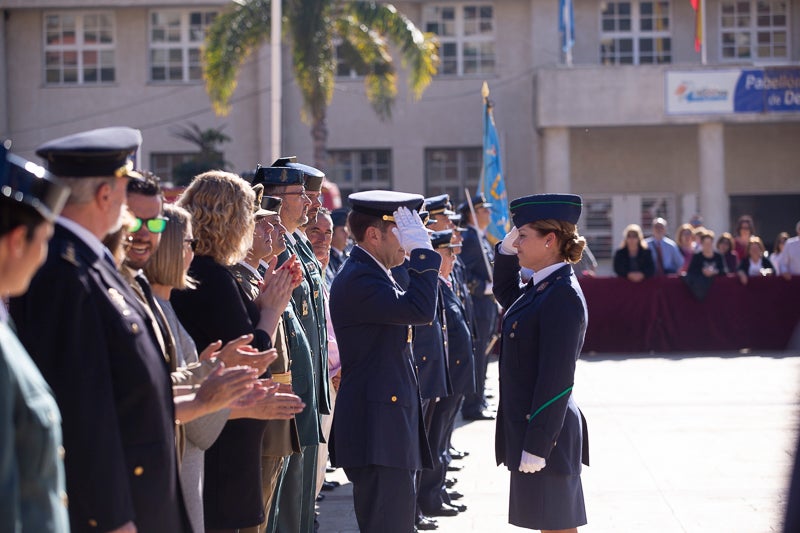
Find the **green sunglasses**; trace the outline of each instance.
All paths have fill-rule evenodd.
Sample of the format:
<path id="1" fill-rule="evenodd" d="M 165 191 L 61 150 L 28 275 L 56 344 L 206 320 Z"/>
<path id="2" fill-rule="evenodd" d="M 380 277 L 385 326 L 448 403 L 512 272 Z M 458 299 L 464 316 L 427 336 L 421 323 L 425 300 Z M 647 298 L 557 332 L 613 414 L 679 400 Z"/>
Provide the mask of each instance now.
<path id="1" fill-rule="evenodd" d="M 150 232 L 155 234 L 162 233 L 165 229 L 168 218 L 163 216 L 158 216 L 158 217 L 147 219 L 135 218 L 133 223 L 129 228 L 129 233 L 136 233 L 145 225 Z"/>

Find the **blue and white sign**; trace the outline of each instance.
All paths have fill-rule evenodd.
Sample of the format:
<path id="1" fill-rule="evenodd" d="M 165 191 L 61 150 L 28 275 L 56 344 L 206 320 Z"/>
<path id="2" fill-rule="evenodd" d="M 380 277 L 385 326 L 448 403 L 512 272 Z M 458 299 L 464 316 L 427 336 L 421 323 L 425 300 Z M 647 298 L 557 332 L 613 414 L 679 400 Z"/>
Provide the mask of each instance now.
<path id="1" fill-rule="evenodd" d="M 786 112 L 800 112 L 800 67 L 769 67 L 767 68 L 704 71 L 670 71 L 666 73 L 666 114 L 708 114 Z"/>

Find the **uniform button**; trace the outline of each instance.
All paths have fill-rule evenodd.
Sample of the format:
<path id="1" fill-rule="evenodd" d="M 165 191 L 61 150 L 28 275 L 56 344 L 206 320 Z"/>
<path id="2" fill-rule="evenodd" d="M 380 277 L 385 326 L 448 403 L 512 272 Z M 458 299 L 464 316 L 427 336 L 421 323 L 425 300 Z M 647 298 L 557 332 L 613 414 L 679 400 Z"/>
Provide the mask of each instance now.
<path id="1" fill-rule="evenodd" d="M 456 363 L 458 365 L 460 365 L 460 360 L 457 360 Z"/>
<path id="2" fill-rule="evenodd" d="M 531 417 L 530 416 L 528 413 L 525 417 L 526 420 L 529 421 Z"/>
<path id="3" fill-rule="evenodd" d="M 419 255 L 419 258 L 422 260 L 424 260 L 426 257 L 427 256 L 423 253 Z"/>
<path id="4" fill-rule="evenodd" d="M 139 327 L 137 323 L 133 323 L 132 322 L 131 327 L 132 332 L 137 333 L 139 332 Z"/>
<path id="5" fill-rule="evenodd" d="M 93 528 L 98 526 L 98 525 L 97 521 L 93 519 L 89 519 L 88 521 L 88 525 Z"/>
<path id="6" fill-rule="evenodd" d="M 140 476 L 143 474 L 144 470 L 142 466 L 136 466 L 133 471 L 134 475 L 136 476 Z"/>
<path id="7" fill-rule="evenodd" d="M 392 395 L 391 400 L 393 403 L 397 401 L 397 396 Z"/>
<path id="8" fill-rule="evenodd" d="M 426 361 L 426 356 L 422 356 L 422 360 L 425 361 Z"/>

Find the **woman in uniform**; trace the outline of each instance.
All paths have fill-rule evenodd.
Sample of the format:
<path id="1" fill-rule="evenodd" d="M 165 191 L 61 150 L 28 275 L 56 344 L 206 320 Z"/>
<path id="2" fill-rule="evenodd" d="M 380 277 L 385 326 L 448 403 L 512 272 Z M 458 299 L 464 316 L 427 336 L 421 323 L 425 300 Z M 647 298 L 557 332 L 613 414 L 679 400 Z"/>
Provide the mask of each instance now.
<path id="1" fill-rule="evenodd" d="M 509 511 L 509 522 L 516 526 L 550 532 L 577 532 L 577 527 L 587 523 L 580 475 L 582 463 L 588 465 L 588 443 L 585 421 L 572 396 L 576 363 L 582 347 L 587 323 L 586 303 L 572 267 L 581 257 L 586 240 L 577 233 L 576 224 L 580 216 L 582 202 L 579 196 L 563 194 L 540 194 L 515 199 L 510 205 L 514 228 L 498 246 L 494 269 L 494 295 L 506 311 L 503 321 L 500 363 L 500 397 L 496 433 L 496 456 L 498 465 L 505 464 L 511 472 Z M 519 273 L 521 266 L 533 270 L 533 277 L 526 285 L 521 285 Z"/>

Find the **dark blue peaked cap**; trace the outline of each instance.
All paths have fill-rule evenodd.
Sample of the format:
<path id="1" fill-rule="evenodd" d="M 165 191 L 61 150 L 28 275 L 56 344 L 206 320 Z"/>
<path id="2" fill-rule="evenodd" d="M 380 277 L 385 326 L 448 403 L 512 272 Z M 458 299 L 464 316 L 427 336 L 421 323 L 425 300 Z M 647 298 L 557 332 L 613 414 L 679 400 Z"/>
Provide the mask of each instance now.
<path id="1" fill-rule="evenodd" d="M 285 156 L 277 159 L 271 166 L 274 167 L 285 167 L 298 169 L 302 171 L 304 175 L 306 189 L 312 191 L 320 191 L 325 175 L 322 171 L 314 167 L 296 162 L 296 156 Z"/>
<path id="2" fill-rule="evenodd" d="M 253 179 L 252 184 L 277 185 L 304 185 L 304 176 L 302 171 L 298 169 L 286 167 L 263 167 L 259 165 L 256 169 Z"/>
<path id="3" fill-rule="evenodd" d="M 452 236 L 454 231 L 449 229 L 431 233 L 431 242 L 434 249 L 447 248 L 461 247 L 463 244 L 455 244 L 451 243 Z"/>
<path id="4" fill-rule="evenodd" d="M 509 204 L 513 223 L 518 228 L 538 220 L 551 219 L 577 224 L 581 214 L 582 200 L 580 196 L 571 194 L 536 194 L 515 199 Z"/>
<path id="5" fill-rule="evenodd" d="M 449 215 L 454 214 L 452 207 L 448 193 L 436 196 L 425 198 L 425 208 L 431 215 L 442 214 Z"/>
<path id="6" fill-rule="evenodd" d="M 42 167 L 26 160 L 9 152 L 4 144 L 0 143 L 0 196 L 33 207 L 43 218 L 52 221 L 59 215 L 69 195 L 70 189 Z"/>
<path id="7" fill-rule="evenodd" d="M 416 194 L 382 190 L 369 190 L 350 194 L 348 198 L 354 212 L 360 213 L 390 221 L 394 221 L 393 213 L 400 207 L 406 207 L 411 210 L 419 211 L 424 203 L 424 196 Z"/>
<path id="8" fill-rule="evenodd" d="M 110 127 L 86 131 L 52 140 L 41 145 L 35 152 L 43 158 L 49 171 L 57 176 L 74 178 L 111 176 L 144 179 L 139 173 L 134 171 L 133 157 L 141 144 L 142 136 L 139 130 L 126 127 Z"/>
<path id="9" fill-rule="evenodd" d="M 345 208 L 336 208 L 331 213 L 331 217 L 334 227 L 346 226 L 347 222 L 347 218 L 349 213 L 349 209 Z"/>

